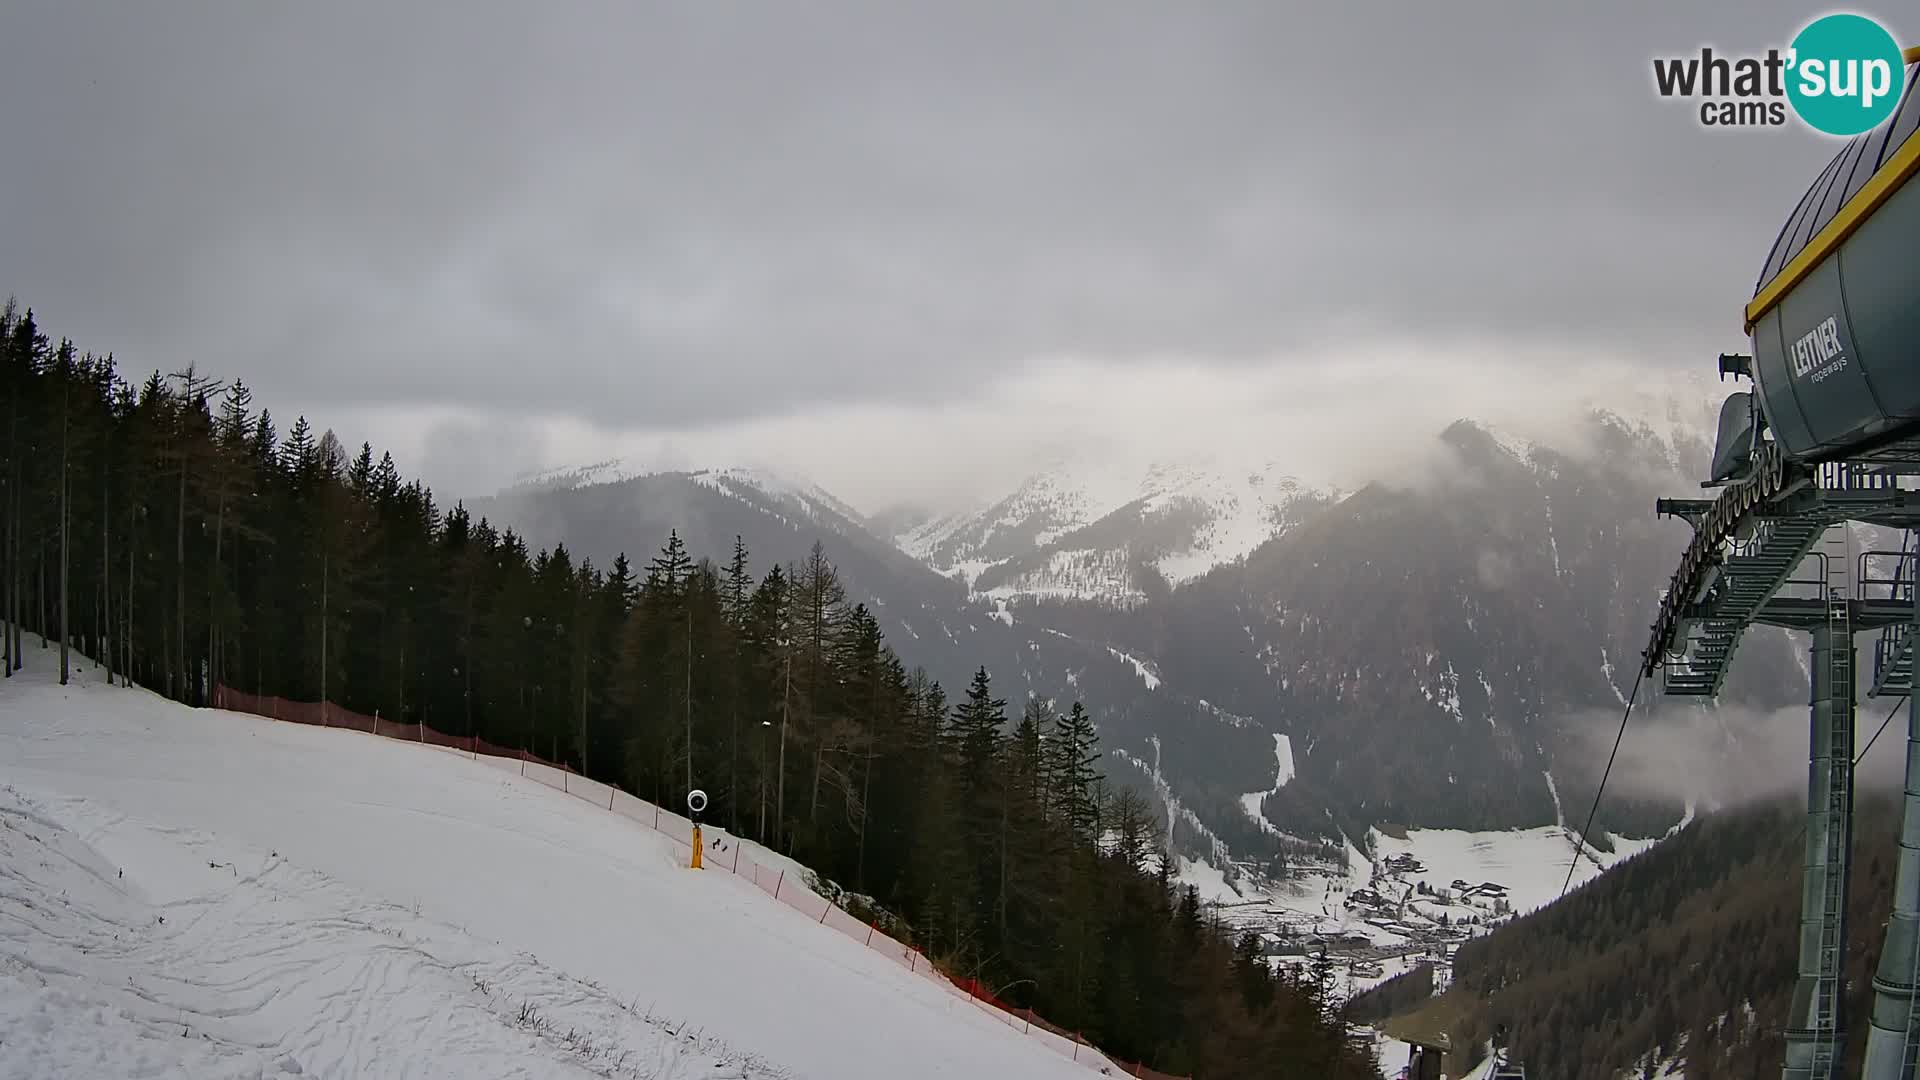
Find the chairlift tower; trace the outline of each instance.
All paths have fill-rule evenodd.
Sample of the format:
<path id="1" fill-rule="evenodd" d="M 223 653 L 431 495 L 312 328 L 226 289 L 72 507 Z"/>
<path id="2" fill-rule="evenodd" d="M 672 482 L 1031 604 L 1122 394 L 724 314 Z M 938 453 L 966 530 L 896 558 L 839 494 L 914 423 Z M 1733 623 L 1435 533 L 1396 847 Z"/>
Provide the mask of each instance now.
<path id="1" fill-rule="evenodd" d="M 1673 643 L 1653 657 L 1668 696 L 1717 697 L 1740 639 L 1755 624 L 1807 633 L 1810 657 L 1808 801 L 1797 983 L 1787 1031 L 1789 1080 L 1836 1077 L 1847 1026 L 1842 997 L 1847 936 L 1845 908 L 1853 842 L 1856 689 L 1859 682 L 1855 634 L 1877 632 L 1870 695 L 1907 695 L 1911 685 L 1915 609 L 1913 591 L 1915 551 L 1909 541 L 1899 550 L 1862 550 L 1849 523 L 1857 521 L 1905 531 L 1920 528 L 1920 490 L 1907 478 L 1920 474 L 1920 445 L 1908 462 L 1826 464 L 1793 479 L 1774 497 L 1756 505 L 1680 606 Z M 1710 506 L 1696 500 L 1661 500 L 1658 511 L 1702 525 Z M 1911 919 L 1905 945 L 1890 931 L 1888 954 L 1912 951 Z M 1911 1000 L 1914 980 L 1907 976 L 1894 988 Z"/>
<path id="2" fill-rule="evenodd" d="M 1863 1076 L 1871 1080 L 1912 1080 L 1920 1042 L 1920 724 L 1913 696 L 1913 648 L 1920 635 L 1914 591 L 1920 509 L 1920 256 L 1920 136 L 1920 92 L 1911 66 L 1902 107 L 1881 127 L 1850 140 L 1810 188 L 1779 233 L 1745 315 L 1753 354 L 1721 356 L 1720 374 L 1753 380 L 1753 391 L 1731 394 L 1723 404 L 1707 488 L 1720 488 L 1714 499 L 1661 499 L 1655 512 L 1687 520 L 1696 530 L 1664 594 L 1642 658 L 1641 677 L 1656 677 L 1667 695 L 1715 699 L 1747 628 L 1766 624 L 1810 635 L 1808 802 L 1796 987 L 1787 1024 L 1784 1080 L 1829 1080 L 1840 1075 L 1848 1022 L 1843 1001 L 1847 937 L 1846 902 L 1853 843 L 1857 634 L 1877 633 L 1867 693 L 1907 700 L 1909 723 L 1900 853 L 1888 932 L 1876 976 Z M 1857 550 L 1853 522 L 1904 532 L 1899 550 Z"/>

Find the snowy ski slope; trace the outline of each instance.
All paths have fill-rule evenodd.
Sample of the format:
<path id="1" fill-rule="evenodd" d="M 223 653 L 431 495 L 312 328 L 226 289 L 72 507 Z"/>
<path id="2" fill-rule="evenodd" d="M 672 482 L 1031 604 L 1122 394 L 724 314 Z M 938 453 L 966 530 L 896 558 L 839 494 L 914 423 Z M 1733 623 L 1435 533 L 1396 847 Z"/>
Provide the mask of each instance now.
<path id="1" fill-rule="evenodd" d="M 947 991 L 726 873 L 686 870 L 685 852 L 661 834 L 493 765 L 413 743 L 179 706 L 142 691 L 105 687 L 84 660 L 75 686 L 53 685 L 51 651 L 0 688 L 0 1075 L 46 1077 L 547 1077 L 770 1078 L 1021 1077 L 1079 1080 L 1099 1073 L 1058 1056 Z"/>

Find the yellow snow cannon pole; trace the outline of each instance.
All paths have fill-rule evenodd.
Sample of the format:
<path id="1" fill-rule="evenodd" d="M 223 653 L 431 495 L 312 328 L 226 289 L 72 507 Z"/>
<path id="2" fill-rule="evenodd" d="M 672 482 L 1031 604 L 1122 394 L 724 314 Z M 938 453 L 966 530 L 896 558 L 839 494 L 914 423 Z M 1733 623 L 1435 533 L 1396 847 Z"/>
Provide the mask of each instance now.
<path id="1" fill-rule="evenodd" d="M 692 849 L 690 869 L 703 869 L 703 844 L 699 816 L 706 809 L 708 800 L 705 792 L 699 788 L 688 791 L 687 802 L 692 824 L 691 844 Z"/>

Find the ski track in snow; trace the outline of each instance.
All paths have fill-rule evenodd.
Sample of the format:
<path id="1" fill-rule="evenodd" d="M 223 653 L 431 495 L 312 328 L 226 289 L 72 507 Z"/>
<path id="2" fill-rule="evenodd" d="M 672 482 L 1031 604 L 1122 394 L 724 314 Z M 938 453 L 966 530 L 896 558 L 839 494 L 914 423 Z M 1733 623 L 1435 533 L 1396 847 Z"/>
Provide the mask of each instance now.
<path id="1" fill-rule="evenodd" d="M 1277 793 L 1296 775 L 1290 739 L 1286 734 L 1273 733 L 1277 772 L 1274 785 L 1268 790 L 1243 794 L 1240 799 L 1241 806 L 1248 817 L 1265 832 L 1277 836 L 1283 835 L 1263 815 L 1261 804 L 1268 795 Z"/>
<path id="2" fill-rule="evenodd" d="M 285 1076 L 776 1078 L 786 1071 L 743 1059 L 690 1032 L 681 1037 L 595 986 L 551 970 L 534 959 L 361 894 L 278 856 L 228 849 L 202 833 L 145 825 L 82 800 L 35 798 L 0 787 L 0 896 L 12 913 L 0 930 L 0 1038 L 0 1073 L 10 1076 L 93 1075 L 228 1077 Z M 80 836 L 84 835 L 126 859 L 118 868 Z"/>
<path id="3" fill-rule="evenodd" d="M 82 659 L 74 686 L 54 686 L 41 653 L 0 698 L 0 1076 L 150 1076 L 221 1080 L 281 1076 L 750 1078 L 1085 1077 L 1090 1071 L 990 1017 L 980 1007 L 726 873 L 688 871 L 685 850 L 642 824 L 519 776 L 512 760 L 467 758 L 428 746 L 177 705 L 145 691 L 107 688 Z"/>

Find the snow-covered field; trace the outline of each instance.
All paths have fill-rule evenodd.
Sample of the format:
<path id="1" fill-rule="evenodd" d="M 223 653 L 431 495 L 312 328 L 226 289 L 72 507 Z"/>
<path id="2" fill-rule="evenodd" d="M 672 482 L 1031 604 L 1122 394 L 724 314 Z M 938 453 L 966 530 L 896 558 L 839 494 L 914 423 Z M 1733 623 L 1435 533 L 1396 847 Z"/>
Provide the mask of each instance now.
<path id="1" fill-rule="evenodd" d="M 1568 831 L 1554 825 L 1530 829 L 1495 832 L 1468 832 L 1456 830 L 1410 830 L 1405 841 L 1375 831 L 1371 834 L 1377 856 L 1382 860 L 1398 854 L 1410 854 L 1424 864 L 1426 870 L 1400 875 L 1407 885 L 1423 881 L 1434 890 L 1448 889 L 1456 878 L 1475 884 L 1494 882 L 1506 887 L 1508 901 L 1515 914 L 1524 914 L 1558 898 L 1567 876 L 1570 862 L 1575 862 L 1575 850 Z M 1609 854 L 1582 843 L 1569 888 L 1581 885 L 1614 864 L 1653 845 L 1654 841 L 1611 836 L 1615 850 Z"/>
<path id="2" fill-rule="evenodd" d="M 180 707 L 145 692 L 101 686 L 89 665 L 64 689 L 46 675 L 50 653 L 0 688 L 0 1075 L 12 1077 L 466 1077 L 853 1078 L 1095 1075 L 997 1022 L 977 1007 L 726 873 L 688 871 L 684 852 L 661 834 L 489 763 L 394 740 Z"/>
<path id="3" fill-rule="evenodd" d="M 1422 881 L 1435 891 L 1449 890 L 1456 878 L 1475 885 L 1490 882 L 1502 885 L 1514 914 L 1524 914 L 1558 898 L 1575 853 L 1567 831 L 1554 825 L 1529 829 L 1477 832 L 1431 829 L 1409 831 L 1403 840 L 1374 831 L 1370 837 L 1380 863 L 1396 855 L 1411 855 L 1425 866 L 1421 871 L 1391 871 L 1384 876 L 1409 889 Z M 1244 880 L 1229 885 L 1224 870 L 1208 860 L 1181 858 L 1177 865 L 1179 882 L 1197 887 L 1202 899 L 1227 904 L 1266 900 L 1308 916 L 1331 914 L 1321 910 L 1325 892 L 1319 876 L 1309 876 L 1302 885 L 1260 887 Z M 1606 869 L 1653 846 L 1658 841 L 1609 835 L 1615 850 L 1607 853 L 1582 843 L 1569 889 L 1590 880 Z M 1377 884 L 1372 863 L 1349 843 L 1343 890 L 1349 892 Z M 1355 916 L 1321 928 L 1366 930 Z M 1263 792 L 1242 797 L 1256 803 Z"/>
<path id="4" fill-rule="evenodd" d="M 779 1077 L 786 1072 L 645 1012 L 646 1004 L 621 1001 L 603 987 L 566 976 L 529 956 L 363 894 L 279 856 L 230 848 L 209 834 L 137 823 L 85 800 L 33 796 L 0 787 L 0 894 L 9 909 L 0 977 L 0 1074 L 12 1077 L 173 1075 L 199 1077 L 426 1075 L 496 1076 Z M 95 835 L 120 858 L 108 859 L 83 837 Z"/>

